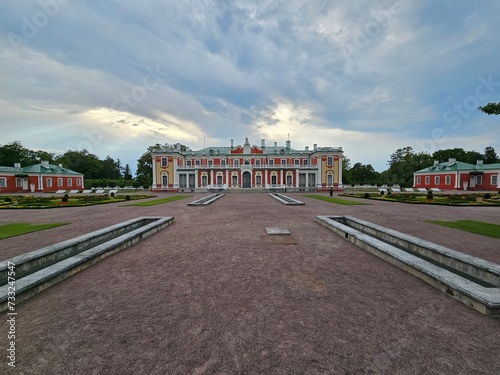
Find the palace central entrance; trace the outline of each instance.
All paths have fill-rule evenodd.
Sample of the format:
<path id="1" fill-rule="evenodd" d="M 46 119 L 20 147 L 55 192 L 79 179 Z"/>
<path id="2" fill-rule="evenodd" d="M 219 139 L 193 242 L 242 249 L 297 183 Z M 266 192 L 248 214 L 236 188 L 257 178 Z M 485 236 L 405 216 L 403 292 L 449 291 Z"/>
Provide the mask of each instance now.
<path id="1" fill-rule="evenodd" d="M 251 176 L 250 172 L 246 171 L 247 172 L 244 172 L 242 176 L 243 182 L 242 187 L 245 188 L 251 188 Z"/>

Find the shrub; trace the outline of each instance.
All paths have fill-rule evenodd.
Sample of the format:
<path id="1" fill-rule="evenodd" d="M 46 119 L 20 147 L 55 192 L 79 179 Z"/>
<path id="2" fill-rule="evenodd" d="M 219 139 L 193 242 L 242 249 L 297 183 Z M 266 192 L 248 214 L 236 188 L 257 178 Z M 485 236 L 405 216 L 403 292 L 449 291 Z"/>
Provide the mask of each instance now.
<path id="1" fill-rule="evenodd" d="M 111 197 L 114 197 L 115 195 L 114 191 L 113 193 L 112 191 L 110 194 Z"/>
<path id="2" fill-rule="evenodd" d="M 370 197 L 369 194 L 370 193 L 364 193 L 364 198 L 368 199 Z"/>
<path id="3" fill-rule="evenodd" d="M 489 193 L 485 193 L 484 195 L 484 199 L 491 199 L 491 194 Z"/>
<path id="4" fill-rule="evenodd" d="M 433 194 L 432 190 L 428 190 L 427 195 L 427 199 L 433 199 Z"/>
<path id="5" fill-rule="evenodd" d="M 126 201 L 130 201 L 131 200 L 130 195 L 126 195 L 125 199 Z"/>
<path id="6" fill-rule="evenodd" d="M 12 198 L 10 197 L 6 197 L 4 200 L 4 202 L 12 202 Z"/>
<path id="7" fill-rule="evenodd" d="M 380 195 L 384 195 L 384 190 L 380 190 Z"/>
<path id="8" fill-rule="evenodd" d="M 69 199 L 67 194 L 66 194 L 61 198 L 61 202 L 68 202 Z"/>

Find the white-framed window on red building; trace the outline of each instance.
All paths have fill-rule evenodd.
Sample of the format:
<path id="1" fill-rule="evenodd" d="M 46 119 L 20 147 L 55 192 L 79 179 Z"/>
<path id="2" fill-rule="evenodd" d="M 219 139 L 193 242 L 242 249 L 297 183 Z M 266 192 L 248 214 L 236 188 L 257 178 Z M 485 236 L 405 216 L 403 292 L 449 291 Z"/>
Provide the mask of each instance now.
<path id="1" fill-rule="evenodd" d="M 482 185 L 482 177 L 484 176 L 480 175 L 477 175 L 476 178 L 476 185 Z"/>
<path id="2" fill-rule="evenodd" d="M 67 186 L 72 186 L 72 180 L 73 179 L 69 178 L 67 180 Z"/>
<path id="3" fill-rule="evenodd" d="M 416 179 L 416 184 L 419 185 L 421 184 L 421 178 L 419 175 Z"/>
<path id="4" fill-rule="evenodd" d="M 492 175 L 491 178 L 491 185 L 498 185 L 498 175 Z"/>
<path id="5" fill-rule="evenodd" d="M 57 183 L 58 187 L 62 187 L 63 185 L 63 180 L 62 178 L 58 178 L 57 181 Z"/>
<path id="6" fill-rule="evenodd" d="M 52 187 L 52 178 L 47 178 L 46 181 L 46 187 L 50 187 L 48 188 Z"/>
<path id="7" fill-rule="evenodd" d="M 16 187 L 22 187 L 22 178 L 16 178 Z"/>
<path id="8" fill-rule="evenodd" d="M 447 176 L 449 175 L 445 176 L 445 185 L 451 185 L 451 176 Z"/>
<path id="9" fill-rule="evenodd" d="M 3 188 L 7 187 L 7 179 L 3 177 L 0 177 L 0 188 Z"/>
<path id="10" fill-rule="evenodd" d="M 76 186 L 82 186 L 82 183 L 80 178 L 77 178 L 76 181 Z"/>
<path id="11" fill-rule="evenodd" d="M 434 176 L 434 183 L 435 185 L 439 185 L 440 183 L 440 176 Z"/>
<path id="12" fill-rule="evenodd" d="M 425 176 L 425 185 L 429 185 L 430 183 L 430 176 Z"/>
<path id="13" fill-rule="evenodd" d="M 161 160 L 161 167 L 167 167 L 168 165 L 168 158 L 166 157 L 162 157 Z"/>

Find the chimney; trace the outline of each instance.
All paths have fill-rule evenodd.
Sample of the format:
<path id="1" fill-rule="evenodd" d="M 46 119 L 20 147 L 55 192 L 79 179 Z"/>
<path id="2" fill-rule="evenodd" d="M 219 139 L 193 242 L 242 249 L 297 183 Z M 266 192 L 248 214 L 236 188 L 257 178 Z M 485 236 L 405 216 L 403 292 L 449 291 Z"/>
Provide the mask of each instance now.
<path id="1" fill-rule="evenodd" d="M 290 149 L 291 145 L 291 141 L 289 140 L 287 140 L 286 143 L 286 148 L 289 149 Z"/>
<path id="2" fill-rule="evenodd" d="M 477 160 L 476 163 L 477 166 L 479 166 L 483 165 L 483 160 Z"/>
<path id="3" fill-rule="evenodd" d="M 277 147 L 277 142 L 274 142 L 274 147 Z"/>
<path id="4" fill-rule="evenodd" d="M 14 164 L 14 168 L 21 168 L 21 163 L 19 162 L 15 163 Z"/>
<path id="5" fill-rule="evenodd" d="M 456 163 L 456 159 L 454 158 L 449 158 L 448 164 L 450 165 L 448 166 L 454 165 Z"/>
<path id="6" fill-rule="evenodd" d="M 317 150 L 317 144 L 313 144 L 313 150 Z"/>
<path id="7" fill-rule="evenodd" d="M 434 165 L 433 163 L 434 166 L 439 164 L 439 160 L 434 160 Z"/>
<path id="8" fill-rule="evenodd" d="M 60 163 L 58 164 L 59 168 L 63 168 L 63 165 Z"/>
<path id="9" fill-rule="evenodd" d="M 309 151 L 309 146 L 305 146 L 305 151 Z"/>
<path id="10" fill-rule="evenodd" d="M 41 161 L 41 165 L 46 168 L 49 168 L 49 161 L 43 161 L 45 160 Z"/>
<path id="11" fill-rule="evenodd" d="M 265 139 L 261 139 L 261 148 L 265 148 Z"/>
<path id="12" fill-rule="evenodd" d="M 234 148 L 233 143 L 233 139 L 231 139 L 231 148 Z"/>

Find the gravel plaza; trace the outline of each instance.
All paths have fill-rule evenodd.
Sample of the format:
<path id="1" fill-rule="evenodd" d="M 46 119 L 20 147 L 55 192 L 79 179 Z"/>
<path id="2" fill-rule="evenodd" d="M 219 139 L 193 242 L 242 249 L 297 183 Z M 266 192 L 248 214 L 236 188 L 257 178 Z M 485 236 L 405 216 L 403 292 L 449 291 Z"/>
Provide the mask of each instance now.
<path id="1" fill-rule="evenodd" d="M 350 215 L 500 264 L 500 240 L 431 224 L 425 221 L 468 219 L 500 224 L 500 209 L 496 207 L 459 207 L 356 200 L 368 205 L 339 205 L 309 198 L 297 193 L 286 194 L 306 204 L 298 206 L 286 206 L 264 193 L 230 193 L 206 207 L 186 205 L 204 195 L 197 194 L 185 199 L 154 206 L 142 207 L 114 204 L 39 210 L 0 210 L 0 224 L 19 222 L 40 223 L 65 222 L 69 225 L 0 240 L 0 256 L 2 260 L 140 216 L 174 216 L 173 224 L 129 248 L 110 256 L 16 306 L 16 369 L 8 368 L 4 354 L 1 373 L 35 374 L 385 374 L 500 374 L 500 320 L 485 316 L 439 291 L 418 278 L 360 249 L 316 222 L 315 215 Z M 6 313 L 1 313 L 2 349 L 4 353 L 8 326 Z M 289 235 L 272 236 L 266 232 L 266 227 L 287 228 Z M 158 198 L 170 195 L 158 192 Z"/>

